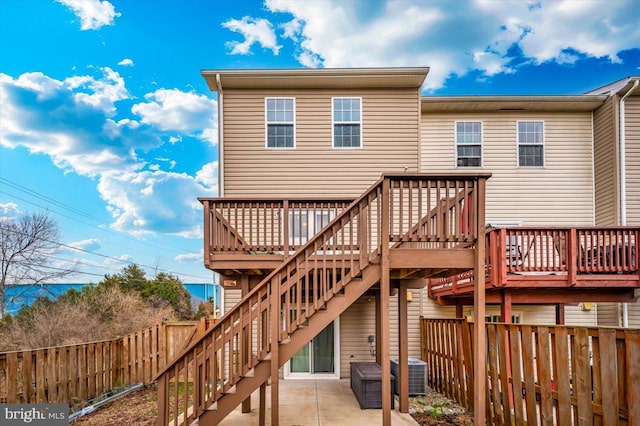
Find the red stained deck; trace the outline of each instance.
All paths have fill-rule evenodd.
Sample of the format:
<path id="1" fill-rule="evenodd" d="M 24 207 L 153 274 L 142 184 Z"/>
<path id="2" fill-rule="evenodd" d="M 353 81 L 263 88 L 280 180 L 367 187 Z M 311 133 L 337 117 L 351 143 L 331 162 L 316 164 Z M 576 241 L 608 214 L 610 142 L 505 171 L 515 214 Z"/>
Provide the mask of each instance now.
<path id="1" fill-rule="evenodd" d="M 531 304 L 573 303 L 593 301 L 606 302 L 635 302 L 634 289 L 640 288 L 640 249 L 640 227 L 588 227 L 570 228 L 548 227 L 541 228 L 518 227 L 512 228 L 488 229 L 486 236 L 486 281 L 487 303 L 500 303 L 507 292 L 511 298 L 512 303 Z M 429 295 L 444 305 L 468 304 L 473 296 L 474 279 L 471 271 L 450 277 L 429 280 Z"/>

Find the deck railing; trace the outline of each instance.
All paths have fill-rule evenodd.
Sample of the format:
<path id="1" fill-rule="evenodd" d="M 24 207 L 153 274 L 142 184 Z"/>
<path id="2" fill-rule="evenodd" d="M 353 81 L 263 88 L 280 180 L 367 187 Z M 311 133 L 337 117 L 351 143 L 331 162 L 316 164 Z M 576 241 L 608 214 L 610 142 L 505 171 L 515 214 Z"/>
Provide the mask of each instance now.
<path id="1" fill-rule="evenodd" d="M 325 226 L 353 201 L 353 199 L 257 199 L 203 198 L 199 200 L 203 204 L 205 219 L 205 247 L 209 253 L 248 252 L 280 253 L 294 251 L 303 245 L 317 232 Z"/>
<path id="2" fill-rule="evenodd" d="M 499 287 L 506 287 L 510 275 L 556 274 L 567 275 L 567 285 L 575 285 L 579 276 L 590 274 L 640 275 L 640 227 L 521 227 L 489 229 L 486 234 L 486 282 L 488 286 Z M 432 296 L 449 292 L 472 281 L 473 275 L 471 271 L 457 276 L 432 280 L 429 285 Z"/>
<path id="3" fill-rule="evenodd" d="M 474 215 L 482 198 L 478 195 L 480 183 L 490 175 L 386 175 L 346 208 L 337 213 L 328 225 L 322 228 L 234 306 L 215 326 L 193 344 L 159 375 L 158 425 L 185 424 L 199 418 L 208 407 L 234 388 L 253 369 L 269 356 L 272 363 L 284 363 L 277 353 L 280 344 L 306 323 L 307 319 L 322 308 L 380 256 L 383 241 L 390 246 L 403 242 L 430 244 L 468 244 L 476 238 Z M 223 233 L 233 239 L 245 237 L 225 218 L 236 217 L 235 213 L 222 215 L 214 202 L 205 202 L 205 221 L 222 223 L 221 217 L 225 219 Z M 224 237 L 215 235 L 217 228 L 210 228 L 204 232 L 210 243 Z M 256 224 L 259 233 L 261 224 L 271 224 L 270 219 Z M 281 247 L 276 243 L 265 246 L 276 249 Z M 383 225 L 382 218 L 388 218 L 389 222 Z"/>

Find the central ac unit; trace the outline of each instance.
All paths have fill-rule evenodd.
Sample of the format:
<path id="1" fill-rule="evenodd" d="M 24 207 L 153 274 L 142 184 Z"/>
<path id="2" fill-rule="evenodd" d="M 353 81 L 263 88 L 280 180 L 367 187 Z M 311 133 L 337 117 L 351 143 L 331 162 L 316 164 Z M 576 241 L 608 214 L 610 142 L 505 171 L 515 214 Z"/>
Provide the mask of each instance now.
<path id="1" fill-rule="evenodd" d="M 408 358 L 409 395 L 413 396 L 418 395 L 425 395 L 427 386 L 427 363 L 421 360 L 413 358 Z M 391 372 L 397 380 L 393 381 L 395 394 L 399 394 L 399 389 L 398 385 L 399 381 L 398 358 L 391 358 Z"/>

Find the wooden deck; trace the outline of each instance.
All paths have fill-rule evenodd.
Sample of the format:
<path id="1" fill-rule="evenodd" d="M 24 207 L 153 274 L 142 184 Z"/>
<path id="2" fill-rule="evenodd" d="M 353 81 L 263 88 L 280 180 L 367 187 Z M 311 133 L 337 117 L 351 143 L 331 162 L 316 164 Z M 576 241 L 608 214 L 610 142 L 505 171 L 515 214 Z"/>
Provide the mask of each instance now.
<path id="1" fill-rule="evenodd" d="M 204 242 L 205 266 L 221 275 L 221 286 L 229 288 L 245 286 L 248 291 L 298 250 L 304 247 L 309 240 L 350 206 L 353 200 L 341 198 L 309 199 L 258 199 L 200 198 L 204 208 Z M 429 180 L 407 174 L 389 184 L 389 242 L 391 279 L 421 279 L 421 287 L 427 286 L 425 278 L 453 275 L 472 268 L 475 236 L 472 231 L 476 221 L 476 213 L 472 207 L 477 201 L 477 189 L 465 176 L 444 176 Z M 364 255 L 369 248 L 379 243 L 379 230 L 376 224 L 382 219 L 382 211 L 377 207 L 366 212 L 347 229 L 342 229 L 331 243 L 331 251 L 319 254 L 323 262 L 334 262 L 338 267 L 355 256 Z M 374 230 L 364 239 L 365 245 L 360 247 L 358 234 Z"/>
<path id="2" fill-rule="evenodd" d="M 635 302 L 634 290 L 640 287 L 640 227 L 574 227 L 570 228 L 548 227 L 539 228 L 525 227 L 489 229 L 486 235 L 486 285 L 487 303 L 502 303 L 506 293 L 511 299 L 511 303 L 528 304 L 547 304 L 589 302 Z M 455 276 L 429 280 L 429 296 L 446 305 L 469 304 L 473 294 L 474 278 L 472 270 Z"/>
<path id="3" fill-rule="evenodd" d="M 277 424 L 279 368 L 312 338 L 367 292 L 376 289 L 376 357 L 382 369 L 382 424 L 390 425 L 390 319 L 389 300 L 393 283 L 399 287 L 398 334 L 400 412 L 408 412 L 408 335 L 406 289 L 431 277 L 452 275 L 483 264 L 484 240 L 480 224 L 484 223 L 484 192 L 489 174 L 403 174 L 385 175 L 353 202 L 337 200 L 249 200 L 203 199 L 205 227 L 204 249 L 206 267 L 222 274 L 222 284 L 227 287 L 240 286 L 243 298 L 212 327 L 158 374 L 158 425 L 165 425 L 173 418 L 177 424 L 216 424 L 259 388 L 262 425 L 264 420 L 266 383 L 270 379 L 272 424 Z M 482 380 L 474 393 L 481 399 L 485 394 Z M 482 354 L 484 340 L 480 334 L 476 341 Z M 482 374 L 483 362 L 478 360 L 478 375 Z M 192 391 L 187 391 L 189 379 L 194 383 Z M 482 310 L 485 304 L 480 299 L 478 305 Z"/>

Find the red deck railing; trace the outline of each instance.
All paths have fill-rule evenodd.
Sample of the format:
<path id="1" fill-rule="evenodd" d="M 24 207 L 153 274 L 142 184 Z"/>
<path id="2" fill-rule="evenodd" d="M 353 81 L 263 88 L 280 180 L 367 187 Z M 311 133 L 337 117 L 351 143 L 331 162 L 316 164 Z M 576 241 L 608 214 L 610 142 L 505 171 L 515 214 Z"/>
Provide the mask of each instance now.
<path id="1" fill-rule="evenodd" d="M 623 275 L 639 277 L 640 253 L 640 227 L 516 227 L 508 228 L 489 229 L 486 234 L 486 287 L 506 287 L 512 281 L 523 277 L 541 275 L 564 275 L 568 286 L 576 285 L 577 280 L 588 275 L 597 274 Z M 472 290 L 473 274 L 471 271 L 456 276 L 432 280 L 429 284 L 430 296 L 436 296 L 464 292 Z"/>

